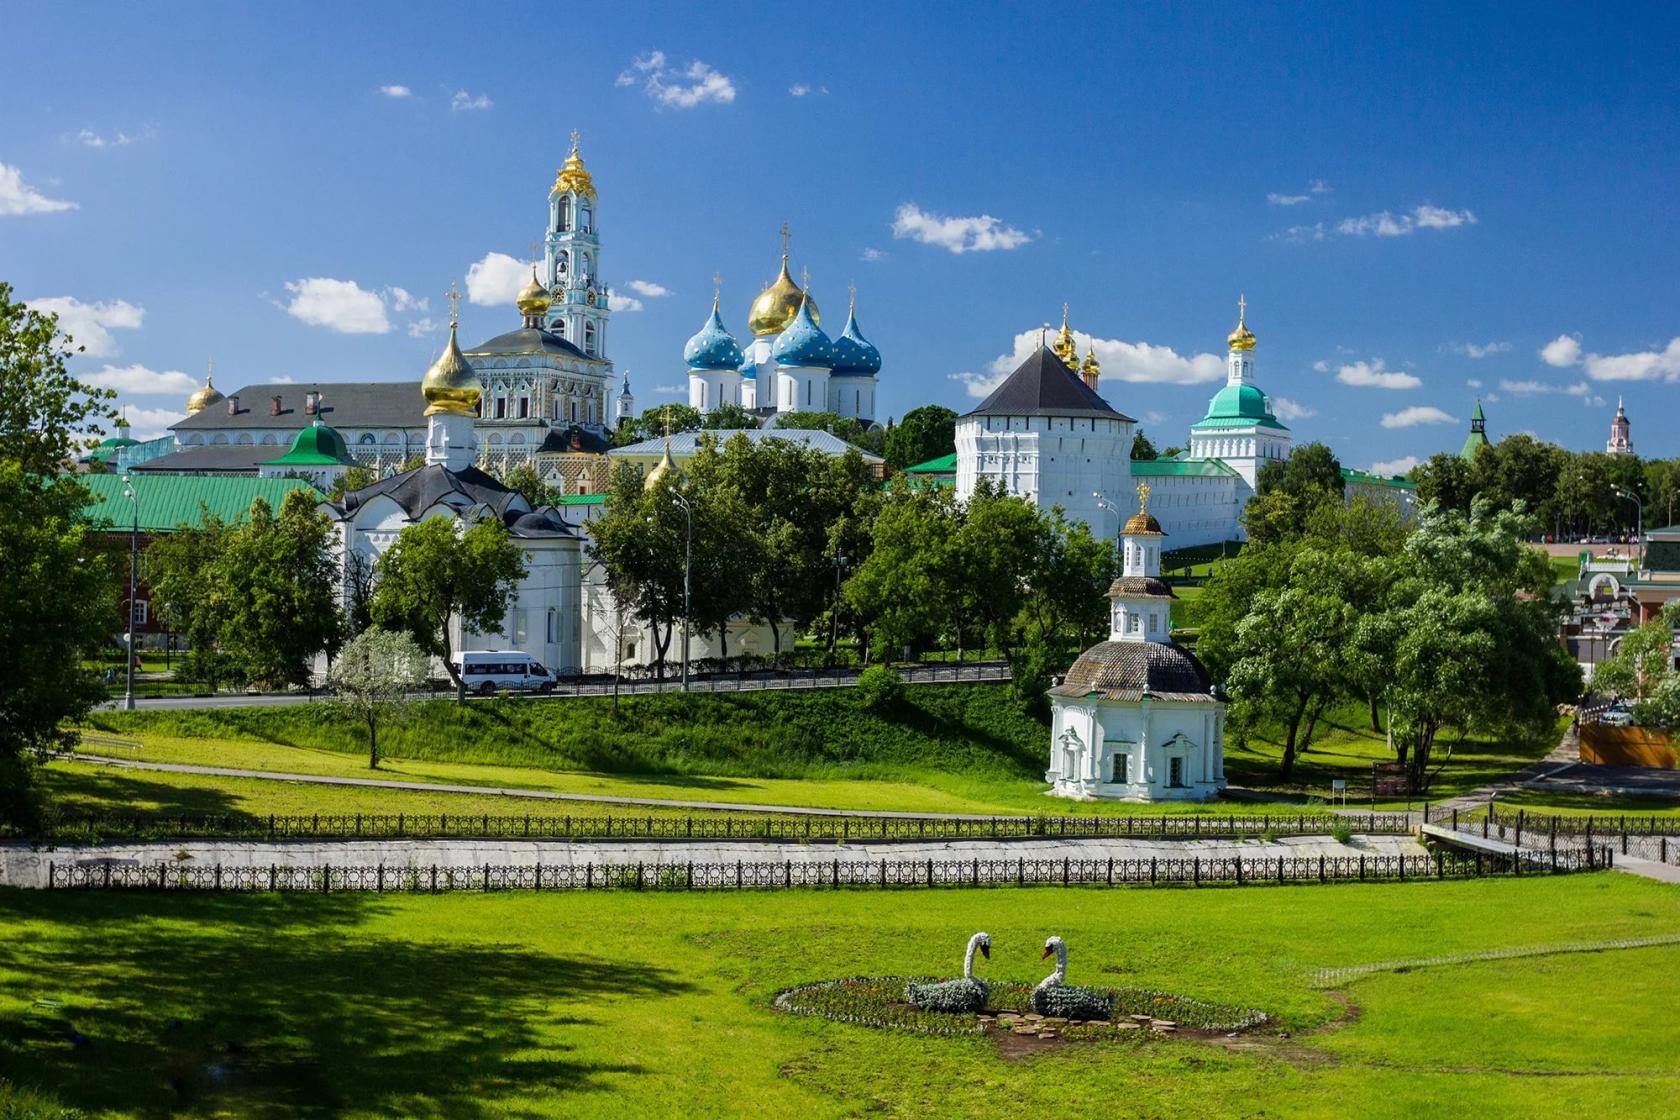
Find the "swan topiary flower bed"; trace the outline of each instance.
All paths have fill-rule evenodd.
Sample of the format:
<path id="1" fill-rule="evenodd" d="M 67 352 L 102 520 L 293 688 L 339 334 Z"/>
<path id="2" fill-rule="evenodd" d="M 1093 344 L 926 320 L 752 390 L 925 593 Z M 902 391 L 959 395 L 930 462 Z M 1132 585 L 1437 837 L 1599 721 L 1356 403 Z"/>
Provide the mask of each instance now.
<path id="1" fill-rule="evenodd" d="M 860 976 L 811 983 L 778 992 L 773 1006 L 785 1012 L 880 1028 L 895 1029 L 935 1035 L 982 1035 L 998 1015 L 1026 1016 L 1032 1009 L 1033 984 L 997 980 L 990 983 L 988 1007 L 979 1013 L 957 1013 L 916 1009 L 905 1002 L 906 985 L 932 983 L 937 978 L 889 976 Z M 1112 1018 L 1067 1025 L 1060 1031 L 1062 1038 L 1113 1037 L 1147 1033 L 1136 1028 L 1134 1016 L 1170 1022 L 1188 1030 L 1225 1033 L 1247 1030 L 1269 1022 L 1265 1011 L 1219 1004 L 1165 992 L 1126 987 L 1094 987 L 1090 990 L 1113 998 Z"/>

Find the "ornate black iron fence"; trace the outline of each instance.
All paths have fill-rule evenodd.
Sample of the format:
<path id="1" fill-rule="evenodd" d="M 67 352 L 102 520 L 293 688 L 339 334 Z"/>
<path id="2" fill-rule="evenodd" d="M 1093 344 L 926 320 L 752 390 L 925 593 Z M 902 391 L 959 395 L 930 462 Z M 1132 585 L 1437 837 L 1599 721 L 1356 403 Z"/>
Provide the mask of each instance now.
<path id="1" fill-rule="evenodd" d="M 239 866 L 91 861 L 49 865 L 49 889 L 106 889 L 317 892 L 417 892 L 531 890 L 759 890 L 809 888 L 944 888 L 1060 885 L 1064 886 L 1187 885 L 1191 887 L 1473 878 L 1483 876 L 1569 873 L 1612 866 L 1615 854 L 1609 845 L 1500 856 L 1440 851 L 1417 855 L 1363 855 L 1356 857 L 1243 857 L 1143 859 L 861 860 L 852 859 L 714 862 L 620 863 L 458 867 L 413 864 L 364 866 L 298 865 Z"/>
<path id="2" fill-rule="evenodd" d="M 668 815 L 315 814 L 294 816 L 229 814 L 118 814 L 85 816 L 60 820 L 52 835 L 64 840 L 211 838 L 425 838 L 429 837 L 571 839 L 896 841 L 1031 838 L 1116 838 L 1225 839 L 1254 836 L 1330 835 L 1342 830 L 1371 835 L 1401 835 L 1413 832 L 1416 824 L 1405 812 L 1349 814 L 1247 815 L 1199 814 L 1102 816 L 909 817 L 905 816 L 723 813 Z"/>

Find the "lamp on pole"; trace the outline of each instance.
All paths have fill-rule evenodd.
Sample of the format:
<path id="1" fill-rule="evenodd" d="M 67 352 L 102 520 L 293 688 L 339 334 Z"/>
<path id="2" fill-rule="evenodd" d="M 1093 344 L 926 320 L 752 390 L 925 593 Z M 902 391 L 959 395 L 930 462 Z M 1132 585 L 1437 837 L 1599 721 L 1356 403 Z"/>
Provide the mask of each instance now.
<path id="1" fill-rule="evenodd" d="M 1115 516 L 1117 523 L 1116 534 L 1113 542 L 1117 556 L 1119 551 L 1119 530 L 1123 523 L 1123 515 L 1120 510 L 1104 498 L 1097 492 L 1093 492 L 1092 496 L 1099 508 L 1106 510 Z"/>
<path id="2" fill-rule="evenodd" d="M 138 501 L 133 479 L 130 474 L 124 474 L 121 479 L 124 485 L 123 496 L 131 505 L 131 538 L 126 655 L 127 666 L 124 708 L 129 711 L 135 709 L 134 678 L 136 634 L 137 556 L 138 530 Z"/>
<path id="3" fill-rule="evenodd" d="M 1643 504 L 1641 499 L 1631 492 L 1617 485 L 1612 485 L 1612 491 L 1623 499 L 1633 502 L 1636 506 L 1637 516 L 1636 542 L 1639 550 L 1638 561 L 1635 572 L 1636 578 L 1643 565 Z"/>
<path id="4" fill-rule="evenodd" d="M 673 487 L 670 495 L 685 514 L 685 541 L 683 587 L 682 682 L 682 691 L 689 692 L 691 571 L 693 534 L 693 509 L 690 500 Z"/>

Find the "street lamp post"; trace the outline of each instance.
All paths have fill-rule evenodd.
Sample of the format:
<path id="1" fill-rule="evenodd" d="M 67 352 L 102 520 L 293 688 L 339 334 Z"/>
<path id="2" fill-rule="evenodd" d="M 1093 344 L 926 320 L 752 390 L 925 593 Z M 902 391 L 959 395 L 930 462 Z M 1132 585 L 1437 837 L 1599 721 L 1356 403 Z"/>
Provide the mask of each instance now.
<path id="1" fill-rule="evenodd" d="M 673 488 L 672 497 L 685 514 L 685 541 L 683 591 L 682 679 L 682 690 L 686 693 L 690 688 L 689 675 L 690 653 L 690 610 L 693 525 L 693 512 L 691 502 L 682 494 Z"/>
<path id="2" fill-rule="evenodd" d="M 1116 534 L 1113 542 L 1117 556 L 1120 548 L 1119 533 L 1123 517 L 1119 509 L 1102 497 L 1100 493 L 1093 492 L 1092 496 L 1098 507 L 1106 510 L 1116 517 L 1117 525 Z"/>
<path id="3" fill-rule="evenodd" d="M 1631 492 L 1619 486 L 1612 486 L 1613 492 L 1624 499 L 1630 501 L 1636 505 L 1637 518 L 1636 541 L 1639 551 L 1635 575 L 1636 579 L 1643 566 L 1643 504 L 1641 499 Z"/>
<path id="4" fill-rule="evenodd" d="M 135 694 L 134 690 L 135 672 L 137 570 L 138 516 L 138 500 L 132 476 L 126 474 L 121 477 L 124 485 L 123 495 L 130 503 L 132 512 L 126 655 L 127 666 L 124 708 L 129 711 L 135 709 Z"/>

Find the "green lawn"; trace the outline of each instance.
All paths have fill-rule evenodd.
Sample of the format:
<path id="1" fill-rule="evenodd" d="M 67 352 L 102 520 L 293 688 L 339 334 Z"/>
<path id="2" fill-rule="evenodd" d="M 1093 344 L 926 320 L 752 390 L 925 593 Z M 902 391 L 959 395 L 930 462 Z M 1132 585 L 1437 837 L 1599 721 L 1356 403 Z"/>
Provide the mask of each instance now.
<path id="1" fill-rule="evenodd" d="M 1672 818 L 1680 816 L 1680 799 L 1657 796 L 1582 794 L 1542 788 L 1500 794 L 1497 802 L 1503 811 L 1514 811 L 1519 808 L 1531 812 L 1612 817 Z"/>
<path id="2" fill-rule="evenodd" d="M 1427 955 L 1671 933 L 1680 921 L 1680 891 L 1607 872 L 1553 879 L 1288 888 L 770 893 L 749 895 L 250 896 L 0 892 L 0 1075 L 97 1116 L 377 1117 L 714 1116 L 1038 1116 L 1125 1115 L 1396 1117 L 1438 1112 L 1458 1101 L 1482 1117 L 1650 1116 L 1672 1114 L 1680 1080 L 1680 1040 L 1667 1021 L 1680 989 L 1680 946 L 1439 966 L 1366 976 L 1345 986 L 1352 1014 L 1310 980 L 1313 969 Z M 776 1013 L 768 1004 L 778 988 L 832 976 L 951 972 L 970 932 L 983 927 L 994 941 L 982 975 L 1032 981 L 1044 972 L 1038 946 L 1053 931 L 1070 943 L 1070 979 L 1152 988 L 1270 1011 L 1279 1027 L 1226 1044 L 1183 1039 L 1067 1045 L 1022 1059 L 1003 1057 L 992 1040 L 900 1034 Z"/>

